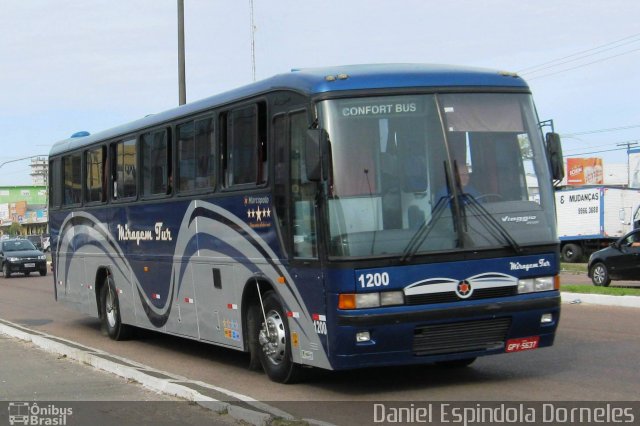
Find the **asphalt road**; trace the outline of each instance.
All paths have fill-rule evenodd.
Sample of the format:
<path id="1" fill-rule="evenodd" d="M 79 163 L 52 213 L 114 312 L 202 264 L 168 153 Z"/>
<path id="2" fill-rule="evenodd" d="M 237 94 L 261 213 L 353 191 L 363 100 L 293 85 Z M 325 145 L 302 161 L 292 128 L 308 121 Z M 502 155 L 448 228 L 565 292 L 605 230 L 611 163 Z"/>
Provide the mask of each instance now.
<path id="1" fill-rule="evenodd" d="M 261 373 L 247 370 L 248 358 L 245 354 L 175 337 L 149 332 L 139 332 L 133 341 L 114 342 L 100 334 L 98 321 L 66 309 L 54 301 L 52 276 L 0 279 L 0 318 L 130 359 L 158 369 L 208 383 L 267 402 L 302 418 L 315 418 L 339 424 L 366 424 L 371 422 L 371 404 L 378 401 L 634 401 L 640 400 L 640 371 L 637 367 L 640 339 L 640 309 L 564 304 L 555 346 L 549 348 L 513 354 L 481 358 L 469 368 L 460 370 L 447 370 L 431 366 L 369 369 L 346 372 L 323 372 L 312 375 L 309 381 L 296 385 L 282 385 L 271 382 Z"/>
<path id="2" fill-rule="evenodd" d="M 593 285 L 592 281 L 585 273 L 571 272 L 565 271 L 567 272 L 561 272 L 560 277 L 561 285 Z M 640 281 L 622 280 L 616 280 L 611 282 L 610 287 L 640 287 Z M 584 265 L 585 269 L 586 269 L 586 264 Z"/>

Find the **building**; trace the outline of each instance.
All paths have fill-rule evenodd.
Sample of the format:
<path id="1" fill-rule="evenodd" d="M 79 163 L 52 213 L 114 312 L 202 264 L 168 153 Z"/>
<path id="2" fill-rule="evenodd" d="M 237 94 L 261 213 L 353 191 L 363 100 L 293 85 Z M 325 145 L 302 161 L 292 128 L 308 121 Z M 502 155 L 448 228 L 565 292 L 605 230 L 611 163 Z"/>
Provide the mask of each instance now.
<path id="1" fill-rule="evenodd" d="M 32 186 L 47 186 L 48 172 L 48 158 L 41 156 L 31 158 L 31 168 Z"/>
<path id="2" fill-rule="evenodd" d="M 47 190 L 46 186 L 4 186 L 0 188 L 0 234 L 5 234 L 9 233 L 9 228 L 15 223 L 20 224 L 20 234 L 25 235 L 46 233 L 48 225 Z"/>

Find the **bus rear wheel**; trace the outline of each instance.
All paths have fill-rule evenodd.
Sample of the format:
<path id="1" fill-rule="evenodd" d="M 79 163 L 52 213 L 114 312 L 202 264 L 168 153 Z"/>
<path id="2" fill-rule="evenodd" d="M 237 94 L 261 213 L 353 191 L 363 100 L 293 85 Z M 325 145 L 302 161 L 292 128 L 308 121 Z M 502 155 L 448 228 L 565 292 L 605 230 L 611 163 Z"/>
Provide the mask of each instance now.
<path id="1" fill-rule="evenodd" d="M 128 339 L 131 335 L 132 327 L 123 324 L 121 320 L 119 302 L 115 286 L 111 276 L 107 276 L 100 292 L 100 303 L 102 328 L 110 338 L 117 341 Z"/>
<path id="2" fill-rule="evenodd" d="M 291 336 L 286 315 L 278 297 L 272 290 L 263 295 L 264 317 L 258 308 L 252 312 L 260 316 L 258 320 L 253 322 L 252 332 L 258 344 L 253 347 L 258 351 L 258 356 L 263 369 L 271 380 L 281 383 L 294 383 L 300 379 L 302 367 L 294 363 L 291 354 Z"/>

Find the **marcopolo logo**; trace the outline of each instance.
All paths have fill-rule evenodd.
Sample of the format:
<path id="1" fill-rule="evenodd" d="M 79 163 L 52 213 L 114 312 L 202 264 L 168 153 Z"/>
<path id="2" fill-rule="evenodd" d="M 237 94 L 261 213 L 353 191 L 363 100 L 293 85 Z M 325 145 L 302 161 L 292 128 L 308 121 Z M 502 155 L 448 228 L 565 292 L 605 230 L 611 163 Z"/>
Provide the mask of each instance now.
<path id="1" fill-rule="evenodd" d="M 67 424 L 68 417 L 73 416 L 73 408 L 67 407 L 59 407 L 53 404 L 48 404 L 45 406 L 41 406 L 37 403 L 19 402 L 11 402 L 8 407 L 9 419 L 9 424 L 12 426 L 14 425 L 63 426 Z"/>

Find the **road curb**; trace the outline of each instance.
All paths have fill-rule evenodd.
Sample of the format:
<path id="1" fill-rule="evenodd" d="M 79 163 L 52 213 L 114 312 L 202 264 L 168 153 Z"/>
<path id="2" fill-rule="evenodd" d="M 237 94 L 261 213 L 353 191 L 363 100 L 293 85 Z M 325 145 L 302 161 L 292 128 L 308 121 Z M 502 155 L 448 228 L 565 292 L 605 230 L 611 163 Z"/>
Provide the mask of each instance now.
<path id="1" fill-rule="evenodd" d="M 574 304 L 581 303 L 612 306 L 625 307 L 640 308 L 640 296 L 619 296 L 603 295 L 583 293 L 561 292 L 561 298 L 563 303 L 567 303 Z"/>
<path id="2" fill-rule="evenodd" d="M 154 369 L 146 365 L 68 340 L 30 329 L 0 318 L 0 333 L 21 340 L 30 342 L 47 352 L 65 356 L 73 360 L 90 365 L 96 368 L 139 383 L 150 390 L 192 401 L 201 406 L 221 414 L 227 414 L 235 419 L 253 425 L 265 426 L 277 419 L 293 421 L 297 420 L 294 416 L 279 409 L 268 405 L 247 396 L 201 382 L 192 380 L 170 373 Z M 312 424 L 320 424 L 312 420 L 308 421 Z"/>

